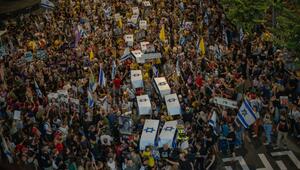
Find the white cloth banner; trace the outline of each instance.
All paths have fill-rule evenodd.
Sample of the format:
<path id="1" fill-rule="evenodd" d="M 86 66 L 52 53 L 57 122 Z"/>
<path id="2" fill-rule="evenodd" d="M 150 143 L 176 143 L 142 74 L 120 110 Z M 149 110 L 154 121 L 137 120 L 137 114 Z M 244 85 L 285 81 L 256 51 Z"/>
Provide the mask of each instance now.
<path id="1" fill-rule="evenodd" d="M 237 103 L 236 101 L 231 100 L 224 98 L 218 97 L 214 97 L 212 102 L 216 104 L 217 104 L 228 107 L 233 108 L 238 108 Z"/>
<path id="2" fill-rule="evenodd" d="M 158 78 L 154 78 L 155 87 L 157 92 L 157 94 L 158 92 L 163 99 L 165 95 L 171 94 L 171 90 L 167 82 L 165 77 L 156 77 Z"/>
<path id="3" fill-rule="evenodd" d="M 139 115 L 151 115 L 152 111 L 151 103 L 148 95 L 140 95 L 142 96 L 137 96 L 137 100 L 138 110 Z"/>
<path id="4" fill-rule="evenodd" d="M 140 150 L 146 150 L 144 149 L 148 146 L 156 146 L 156 137 L 159 125 L 159 120 L 147 119 L 146 118 L 144 125 L 142 134 L 140 140 Z"/>
<path id="5" fill-rule="evenodd" d="M 177 120 L 173 121 L 171 121 L 165 122 L 165 123 L 163 127 L 159 136 L 158 145 L 160 148 L 164 146 L 162 145 L 168 144 L 170 148 L 175 148 L 176 146 L 176 138 L 177 124 Z"/>
<path id="6" fill-rule="evenodd" d="M 170 95 L 165 95 L 165 101 L 167 106 L 168 114 L 172 116 L 175 115 L 180 115 L 181 113 L 181 109 L 180 104 L 178 99 L 177 94 L 168 94 Z"/>

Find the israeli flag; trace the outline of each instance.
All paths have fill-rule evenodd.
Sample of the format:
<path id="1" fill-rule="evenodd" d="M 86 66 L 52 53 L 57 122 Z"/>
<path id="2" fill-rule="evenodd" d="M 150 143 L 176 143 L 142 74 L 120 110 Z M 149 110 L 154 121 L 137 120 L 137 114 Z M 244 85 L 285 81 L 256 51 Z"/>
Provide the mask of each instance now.
<path id="1" fill-rule="evenodd" d="M 89 90 L 87 91 L 88 95 L 88 106 L 89 108 L 93 108 L 94 107 L 94 103 L 95 103 L 91 92 Z"/>
<path id="2" fill-rule="evenodd" d="M 41 6 L 47 9 L 54 9 L 55 7 L 55 6 L 51 1 L 47 0 L 41 0 Z"/>
<path id="3" fill-rule="evenodd" d="M 35 89 L 38 97 L 41 98 L 43 98 L 43 95 L 36 81 L 34 81 L 35 85 Z"/>
<path id="4" fill-rule="evenodd" d="M 215 57 L 220 60 L 222 58 L 222 54 L 220 49 L 218 45 L 215 49 Z"/>
<path id="5" fill-rule="evenodd" d="M 177 94 L 168 94 L 170 95 L 165 95 L 165 102 L 167 106 L 168 114 L 168 115 L 172 116 L 176 115 L 180 115 L 181 113 L 181 109 L 180 104 L 178 99 Z"/>
<path id="6" fill-rule="evenodd" d="M 245 128 L 249 128 L 249 126 L 255 122 L 258 117 L 259 119 L 259 117 L 258 113 L 255 113 L 252 108 L 249 102 L 245 99 L 241 106 L 237 115 L 237 117 Z"/>
<path id="7" fill-rule="evenodd" d="M 181 72 L 179 64 L 179 59 L 177 59 L 176 64 L 176 70 L 177 76 L 180 76 L 181 74 Z"/>
<path id="8" fill-rule="evenodd" d="M 140 95 L 142 96 L 137 96 L 137 100 L 138 110 L 139 115 L 151 115 L 152 113 L 152 109 L 150 100 L 148 95 Z"/>
<path id="9" fill-rule="evenodd" d="M 204 22 L 207 26 L 209 22 L 209 20 L 207 12 L 205 12 L 204 17 Z"/>
<path id="10" fill-rule="evenodd" d="M 185 43 L 185 41 L 186 41 L 184 36 L 180 36 L 179 43 L 182 47 Z"/>
<path id="11" fill-rule="evenodd" d="M 177 120 L 173 121 L 171 121 L 165 122 L 165 123 L 163 127 L 159 136 L 158 143 L 158 147 L 163 147 L 163 145 L 168 144 L 170 148 L 176 148 L 176 140 L 177 124 Z"/>
<path id="12" fill-rule="evenodd" d="M 171 94 L 171 89 L 167 82 L 165 77 L 156 77 L 158 78 L 154 78 L 154 85 L 155 89 L 162 99 L 163 98 L 164 98 L 165 95 Z"/>
<path id="13" fill-rule="evenodd" d="M 125 50 L 123 55 L 121 56 L 120 61 L 123 62 L 132 57 L 132 56 L 128 47 L 125 49 Z"/>
<path id="14" fill-rule="evenodd" d="M 228 39 L 227 34 L 224 28 L 223 33 L 224 40 L 226 45 L 228 46 Z"/>
<path id="15" fill-rule="evenodd" d="M 216 131 L 217 124 L 216 123 L 217 119 L 217 115 L 215 111 L 213 111 L 213 113 L 208 123 L 209 123 L 209 125 L 213 127 L 213 130 L 215 134 L 217 134 Z"/>
<path id="16" fill-rule="evenodd" d="M 241 27 L 239 31 L 239 37 L 240 35 L 239 39 L 240 37 L 240 42 L 242 42 L 244 38 L 244 35 L 242 27 Z"/>
<path id="17" fill-rule="evenodd" d="M 115 79 L 115 75 L 116 75 L 117 68 L 115 60 L 112 62 L 112 69 L 111 78 L 112 80 Z"/>
<path id="18" fill-rule="evenodd" d="M 140 144 L 139 146 L 140 150 L 146 150 L 144 149 L 148 146 L 156 146 L 157 144 L 156 138 L 159 125 L 159 120 L 147 119 L 146 118 L 142 133 L 140 140 Z"/>
<path id="19" fill-rule="evenodd" d="M 99 72 L 99 76 L 98 81 L 100 82 L 98 82 L 101 87 L 104 87 L 106 85 L 106 81 L 105 74 L 101 66 Z"/>
<path id="20" fill-rule="evenodd" d="M 154 77 L 158 77 L 159 75 L 158 69 L 157 69 L 155 65 L 152 65 L 152 72 L 153 70 Z"/>

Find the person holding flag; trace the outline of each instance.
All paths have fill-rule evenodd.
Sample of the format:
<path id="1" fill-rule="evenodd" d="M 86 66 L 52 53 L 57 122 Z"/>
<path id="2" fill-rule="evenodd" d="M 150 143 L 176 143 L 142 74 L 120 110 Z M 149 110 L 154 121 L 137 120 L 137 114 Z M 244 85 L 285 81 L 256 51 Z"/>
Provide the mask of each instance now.
<path id="1" fill-rule="evenodd" d="M 98 82 L 100 87 L 105 87 L 106 85 L 106 81 L 105 74 L 102 68 L 102 66 L 100 66 L 99 74 L 98 78 Z"/>

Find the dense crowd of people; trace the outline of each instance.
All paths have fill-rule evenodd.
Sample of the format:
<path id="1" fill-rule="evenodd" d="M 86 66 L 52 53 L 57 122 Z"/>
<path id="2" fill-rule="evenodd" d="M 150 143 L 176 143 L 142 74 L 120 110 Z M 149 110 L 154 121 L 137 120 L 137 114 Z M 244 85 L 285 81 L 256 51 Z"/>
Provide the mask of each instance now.
<path id="1" fill-rule="evenodd" d="M 139 0 L 120 1 L 116 0 L 58 0 L 54 10 L 38 11 L 13 17 L 3 23 L 8 32 L 1 37 L 1 45 L 7 54 L 1 56 L 0 81 L 0 138 L 2 159 L 12 163 L 48 170 L 55 169 L 84 170 L 95 169 L 111 170 L 170 169 L 214 169 L 219 150 L 223 154 L 234 154 L 236 149 L 243 147 L 245 140 L 257 139 L 266 145 L 276 148 L 286 147 L 286 141 L 289 133 L 299 143 L 300 127 L 300 97 L 299 81 L 296 74 L 287 70 L 286 59 L 291 58 L 286 50 L 275 48 L 272 42 L 272 36 L 262 25 L 255 27 L 253 36 L 244 35 L 226 19 L 224 12 L 218 0 L 150 0 L 150 6 Z M 143 151 L 139 150 L 139 140 L 145 119 L 156 119 L 162 122 L 179 119 L 183 121 L 187 140 L 179 142 L 175 148 L 165 145 L 161 148 L 150 146 Z M 182 114 L 178 117 L 168 116 L 166 105 L 159 97 L 152 85 L 153 77 L 157 76 L 152 66 L 157 68 L 158 76 L 166 77 L 172 91 L 178 95 Z M 226 107 L 212 103 L 211 99 L 216 96 L 237 101 L 240 105 L 246 97 L 259 117 L 250 128 L 245 128 L 236 118 L 239 109 Z M 148 61 L 143 64 L 138 64 L 133 57 L 120 61 L 126 49 L 135 50 L 140 49 L 140 41 L 147 41 L 154 45 L 155 51 L 162 54 L 162 58 Z M 135 37 L 133 45 L 129 46 L 124 40 L 124 35 L 141 33 L 138 24 L 127 21 L 132 17 L 132 7 L 139 7 L 139 19 L 147 20 L 147 28 L 139 38 Z M 153 112 L 151 117 L 137 115 L 135 96 L 139 94 L 149 94 Z M 132 111 L 133 133 L 125 136 L 119 132 L 118 117 Z M 143 71 L 144 88 L 136 92 L 132 92 L 129 72 L 135 68 Z M 67 90 L 68 100 L 64 103 L 48 96 L 62 89 Z M 92 81 L 98 82 L 99 67 L 104 72 L 106 81 L 94 87 L 90 87 Z M 213 127 L 208 124 L 213 112 L 217 112 L 217 126 Z M 165 41 L 161 40 L 161 31 L 164 27 Z M 94 102 L 90 105 L 88 90 Z M 43 57 L 37 54 L 43 52 Z M 117 12 L 121 16 L 116 18 Z M 72 104 L 71 99 L 77 101 Z"/>

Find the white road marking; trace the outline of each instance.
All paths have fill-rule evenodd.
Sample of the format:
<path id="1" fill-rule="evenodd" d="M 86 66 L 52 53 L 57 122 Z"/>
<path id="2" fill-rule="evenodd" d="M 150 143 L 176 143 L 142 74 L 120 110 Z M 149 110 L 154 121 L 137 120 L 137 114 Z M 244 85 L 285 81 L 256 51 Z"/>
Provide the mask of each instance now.
<path id="1" fill-rule="evenodd" d="M 274 156 L 281 156 L 285 155 L 289 156 L 289 157 L 294 164 L 295 164 L 298 169 L 300 169 L 300 162 L 297 158 L 292 151 L 282 151 L 280 152 L 272 152 L 271 155 Z"/>
<path id="2" fill-rule="evenodd" d="M 225 166 L 225 169 L 228 170 L 233 170 L 231 166 Z"/>
<path id="3" fill-rule="evenodd" d="M 240 164 L 243 170 L 250 170 L 245 161 L 243 157 L 241 156 L 237 156 L 235 157 L 225 158 L 221 159 L 224 161 L 222 162 L 238 161 Z"/>
<path id="4" fill-rule="evenodd" d="M 281 170 L 287 170 L 287 169 L 284 163 L 282 163 L 284 162 L 280 160 L 275 162 L 277 163 L 277 164 L 280 169 Z"/>
<path id="5" fill-rule="evenodd" d="M 255 170 L 273 170 L 272 166 L 271 165 L 264 154 L 258 154 L 258 155 L 262 162 L 264 166 L 264 168 L 258 168 Z"/>

